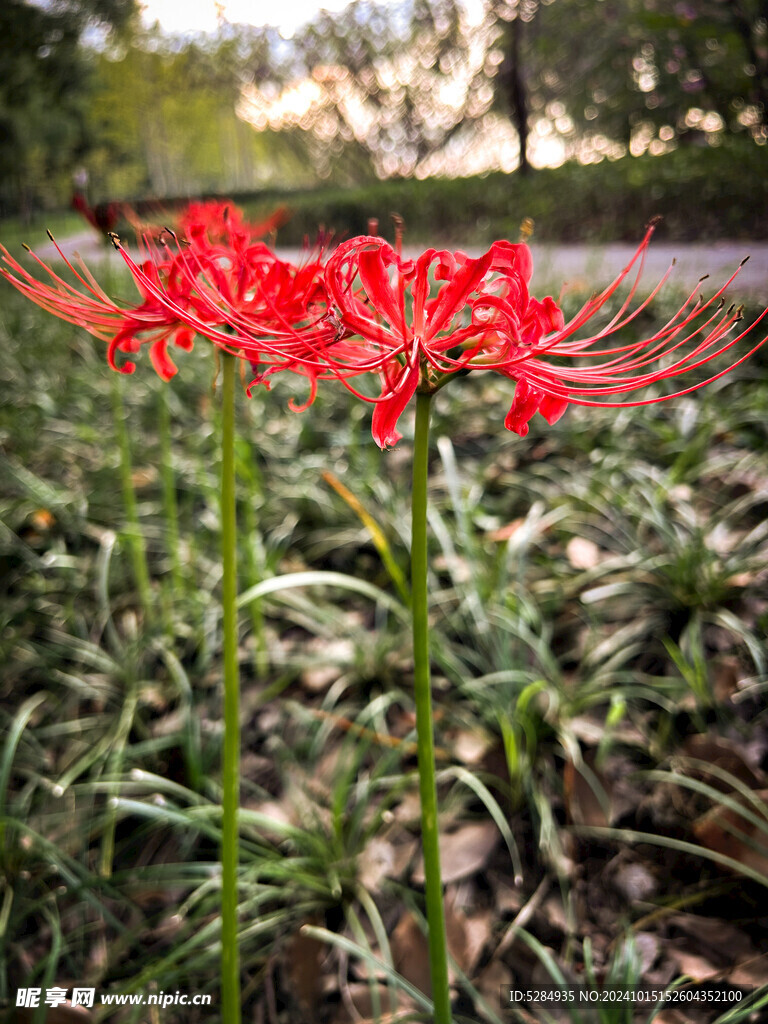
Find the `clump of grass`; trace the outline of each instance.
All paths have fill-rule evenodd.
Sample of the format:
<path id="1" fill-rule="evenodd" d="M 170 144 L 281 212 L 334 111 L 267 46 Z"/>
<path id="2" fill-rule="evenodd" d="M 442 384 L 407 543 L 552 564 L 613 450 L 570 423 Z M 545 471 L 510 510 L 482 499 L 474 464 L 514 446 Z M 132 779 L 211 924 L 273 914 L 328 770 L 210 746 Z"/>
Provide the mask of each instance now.
<path id="1" fill-rule="evenodd" d="M 109 371 L 97 346 L 3 288 L 0 533 L 3 750 L 0 759 L 5 886 L 0 896 L 0 997 L 23 985 L 91 974 L 103 989 L 216 988 L 219 810 L 217 684 L 222 635 L 217 603 L 218 502 L 210 371 L 200 353 L 191 353 L 164 415 L 154 380 L 138 378 L 123 397 L 138 526 L 144 539 L 153 614 L 141 612 L 130 551 L 113 528 L 125 521 L 113 427 Z M 762 716 L 765 617 L 765 422 L 768 388 L 754 379 L 672 406 L 616 413 L 571 410 L 560 423 L 517 441 L 500 426 L 509 387 L 480 378 L 437 397 L 431 491 L 430 586 L 440 787 L 453 815 L 493 820 L 504 836 L 494 868 L 527 891 L 545 870 L 561 877 L 571 932 L 565 945 L 582 968 L 588 961 L 568 888 L 570 825 L 564 776 L 568 762 L 601 787 L 612 755 L 657 772 L 685 734 L 717 727 L 744 737 Z M 405 636 L 409 441 L 381 461 L 362 410 L 322 396 L 304 418 L 287 411 L 288 389 L 278 382 L 267 410 L 258 396 L 240 420 L 237 459 L 241 511 L 258 510 L 246 539 L 239 619 L 245 790 L 239 882 L 243 966 L 254 1005 L 274 983 L 279 1013 L 290 1019 L 287 997 L 270 973 L 289 936 L 307 930 L 336 949 L 337 966 L 356 956 L 399 997 L 405 988 L 386 949 L 404 894 L 397 880 L 372 895 L 361 888 L 361 864 L 373 838 L 382 838 L 413 781 L 412 660 Z M 740 782 L 725 797 L 713 781 L 665 775 L 665 781 L 731 811 L 731 830 L 764 846 L 764 808 Z M 594 845 L 663 842 L 627 819 L 591 835 Z M 487 740 L 488 757 L 465 762 L 453 747 L 463 733 Z M 309 783 L 328 751 L 339 753 L 321 790 Z M 684 855 L 717 865 L 695 837 L 688 836 Z M 340 735 L 364 741 L 355 755 Z"/>

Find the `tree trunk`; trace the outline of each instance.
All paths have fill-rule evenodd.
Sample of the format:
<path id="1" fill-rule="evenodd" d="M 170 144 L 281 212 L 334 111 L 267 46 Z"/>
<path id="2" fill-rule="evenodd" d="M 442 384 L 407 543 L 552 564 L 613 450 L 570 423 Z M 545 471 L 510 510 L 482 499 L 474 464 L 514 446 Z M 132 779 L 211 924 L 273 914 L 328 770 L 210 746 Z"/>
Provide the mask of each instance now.
<path id="1" fill-rule="evenodd" d="M 730 12 L 732 24 L 742 39 L 748 60 L 755 69 L 751 99 L 761 112 L 761 120 L 764 125 L 768 116 L 768 62 L 763 51 L 757 48 L 753 34 L 753 23 L 738 0 L 728 0 L 728 8 Z M 762 3 L 762 17 L 768 17 L 768 3 Z"/>
<path id="2" fill-rule="evenodd" d="M 511 118 L 518 134 L 520 149 L 520 157 L 519 172 L 524 175 L 529 175 L 531 168 L 527 156 L 528 130 L 528 115 L 526 90 L 520 55 L 523 30 L 523 23 L 519 14 L 509 23 L 506 33 L 506 52 L 501 74 L 507 104 Z"/>

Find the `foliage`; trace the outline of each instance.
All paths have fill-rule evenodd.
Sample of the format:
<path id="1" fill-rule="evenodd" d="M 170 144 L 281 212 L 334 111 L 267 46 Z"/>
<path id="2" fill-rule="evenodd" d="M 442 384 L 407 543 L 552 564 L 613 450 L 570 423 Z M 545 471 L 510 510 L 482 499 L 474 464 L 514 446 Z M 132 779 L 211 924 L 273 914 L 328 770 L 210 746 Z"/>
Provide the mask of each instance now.
<path id="1" fill-rule="evenodd" d="M 301 170 L 287 147 L 275 146 L 271 139 L 257 135 L 236 114 L 240 87 L 241 41 L 224 36 L 189 40 L 181 49 L 172 45 L 155 30 L 135 34 L 129 44 L 105 49 L 92 55 L 94 90 L 88 114 L 88 129 L 94 141 L 88 158 L 89 194 L 92 199 L 174 196 L 204 192 L 243 190 L 271 177 L 295 177 Z"/>
<path id="2" fill-rule="evenodd" d="M 259 73 L 245 91 L 242 114 L 256 126 L 301 135 L 322 176 L 336 175 L 351 146 L 368 156 L 378 176 L 455 173 L 455 166 L 511 169 L 519 159 L 522 170 L 565 156 L 592 162 L 628 153 L 665 152 L 679 143 L 700 142 L 726 134 L 746 134 L 762 142 L 768 83 L 765 55 L 765 18 L 760 4 L 669 4 L 634 0 L 492 0 L 469 7 L 456 0 L 411 0 L 391 6 L 358 0 L 336 15 L 324 14 L 295 35 L 288 46 L 265 33 Z M 511 117 L 518 142 L 504 124 L 504 117 Z"/>
<path id="3" fill-rule="evenodd" d="M 85 155 L 88 143 L 86 124 L 90 82 L 87 58 L 80 41 L 86 29 L 117 30 L 124 28 L 135 11 L 135 0 L 63 0 L 53 5 L 41 5 L 22 0 L 7 0 L 0 11 L 0 210 L 29 212 L 33 206 L 60 204 L 71 185 L 71 175 Z"/>
<path id="4" fill-rule="evenodd" d="M 753 757 L 765 719 L 761 637 L 766 627 L 765 385 L 746 375 L 680 404 L 620 413 L 573 409 L 560 422 L 515 441 L 500 426 L 510 386 L 497 378 L 471 377 L 437 398 L 431 498 L 431 594 L 443 830 L 448 840 L 470 824 L 495 836 L 487 861 L 450 890 L 468 901 L 453 913 L 452 927 L 477 929 L 485 956 L 505 978 L 578 971 L 590 984 L 634 978 L 652 949 L 666 971 L 683 974 L 675 958 L 712 919 L 751 964 L 767 875 L 764 770 Z M 125 409 L 157 614 L 145 616 L 132 581 L 105 355 L 77 331 L 47 317 L 3 289 L 2 524 L 0 809 L 2 813 L 0 988 L 86 977 L 103 991 L 215 990 L 218 952 L 216 853 L 220 835 L 218 756 L 217 484 L 210 391 L 215 372 L 200 345 L 166 394 L 172 435 L 168 461 L 158 380 L 138 372 L 124 393 Z M 238 470 L 242 516 L 254 511 L 241 570 L 240 623 L 244 742 L 240 896 L 242 954 L 252 1010 L 285 1022 L 314 1019 L 350 1020 L 341 992 L 374 1005 L 405 1004 L 424 943 L 403 881 L 413 870 L 415 784 L 410 650 L 402 641 L 408 596 L 401 579 L 408 551 L 408 453 L 375 451 L 365 409 L 322 392 L 308 414 L 289 413 L 284 382 L 241 406 Z M 461 1017 L 497 1019 L 499 983 L 482 980 L 487 963 L 460 961 Z M 628 864 L 646 880 L 643 898 L 623 894 L 615 880 Z M 169 469 L 175 482 L 178 537 L 172 541 L 165 488 Z M 302 966 L 328 990 L 298 986 Z M 180 572 L 172 575 L 173 545 L 179 546 Z"/>
<path id="5" fill-rule="evenodd" d="M 519 0 L 490 3 L 489 8 L 499 25 L 506 25 L 498 43 L 505 55 L 498 83 L 509 93 L 512 71 L 520 95 L 509 97 L 513 107 L 522 103 L 528 131 L 541 130 L 545 138 L 559 141 L 567 154 L 593 161 L 618 152 L 663 152 L 679 143 L 700 142 L 719 133 L 747 134 L 764 141 L 766 99 L 765 10 L 761 3 L 681 2 L 670 3 L 645 0 Z"/>
<path id="6" fill-rule="evenodd" d="M 50 7 L 12 0 L 0 14 L 0 213 L 63 205 L 78 171 L 91 202 L 178 196 L 199 192 L 238 193 L 278 183 L 305 189 L 323 180 L 345 187 L 369 184 L 376 178 L 449 176 L 516 167 L 522 157 L 538 168 L 567 158 L 605 163 L 622 155 L 661 154 L 680 147 L 683 167 L 710 159 L 698 151 L 737 138 L 763 143 L 766 101 L 765 24 L 759 3 L 649 3 L 638 0 L 490 0 L 472 5 L 459 0 L 406 0 L 392 5 L 357 0 L 336 14 L 322 13 L 287 40 L 274 29 L 222 23 L 215 35 L 177 38 L 138 27 L 130 0 L 66 2 Z M 712 182 L 694 172 L 690 184 L 675 170 L 680 186 L 669 198 L 668 213 L 716 190 Z M 606 178 L 596 175 L 583 204 L 569 204 L 590 218 L 603 207 Z M 726 188 L 735 200 L 750 189 L 729 181 Z M 686 209 L 680 224 L 697 223 Z M 548 213 L 538 201 L 533 216 Z M 549 188 L 565 186 L 551 177 Z"/>
<path id="7" fill-rule="evenodd" d="M 328 188 L 290 192 L 273 189 L 257 194 L 243 194 L 238 200 L 257 216 L 284 202 L 292 216 L 279 234 L 281 244 L 300 244 L 305 237 L 315 238 L 318 221 L 341 238 L 367 232 L 369 217 L 377 216 L 381 233 L 391 238 L 393 213 L 404 219 L 408 239 L 451 244 L 460 238 L 467 243 L 484 244 L 501 237 L 518 238 L 523 218 L 533 218 L 535 242 L 571 241 L 638 240 L 646 223 L 660 214 L 657 237 L 678 240 L 761 238 L 768 232 L 767 203 L 755 201 L 768 190 L 768 150 L 740 139 L 716 147 L 684 148 L 659 157 L 647 155 L 585 167 L 573 161 L 558 168 L 544 169 L 529 177 L 499 173 L 473 177 L 382 182 L 355 189 Z"/>
<path id="8" fill-rule="evenodd" d="M 265 35 L 265 43 L 273 56 L 245 88 L 240 113 L 257 128 L 300 133 L 319 176 L 340 178 L 340 165 L 359 179 L 367 162 L 378 177 L 407 176 L 422 168 L 458 134 L 472 134 L 472 127 L 488 110 L 492 96 L 486 75 L 487 52 L 494 33 L 469 21 L 462 4 L 452 0 L 415 0 L 395 6 L 364 1 L 352 3 L 338 14 L 321 13 L 286 45 Z"/>

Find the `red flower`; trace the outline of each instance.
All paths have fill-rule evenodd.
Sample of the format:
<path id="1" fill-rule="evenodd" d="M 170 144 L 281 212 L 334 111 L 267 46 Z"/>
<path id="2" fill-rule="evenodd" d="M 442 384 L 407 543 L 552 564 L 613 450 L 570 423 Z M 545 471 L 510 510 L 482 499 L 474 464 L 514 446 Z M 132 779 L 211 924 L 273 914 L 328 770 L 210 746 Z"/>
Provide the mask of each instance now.
<path id="1" fill-rule="evenodd" d="M 115 243 L 139 288 L 173 317 L 224 350 L 248 360 L 259 373 L 251 385 L 268 382 L 268 378 L 278 370 L 289 369 L 311 378 L 313 395 L 322 348 L 333 335 L 333 329 L 325 322 L 326 304 L 322 262 L 319 253 L 299 267 L 278 258 L 263 242 L 253 242 L 246 234 L 237 233 L 227 242 L 212 243 L 207 232 L 199 232 L 187 246 L 179 245 L 175 254 L 171 253 L 169 237 L 160 240 L 166 254 L 161 277 L 148 272 L 147 265 L 138 265 L 117 239 Z"/>
<path id="2" fill-rule="evenodd" d="M 723 295 L 739 270 L 706 302 L 693 291 L 670 321 L 642 340 L 609 341 L 649 305 L 669 276 L 669 270 L 644 301 L 630 309 L 641 276 L 644 255 L 653 231 L 652 225 L 629 263 L 609 286 L 589 300 L 566 326 L 557 304 L 549 297 L 540 302 L 528 294 L 533 262 L 527 245 L 496 242 L 480 259 L 429 249 L 415 261 L 402 261 L 385 241 L 372 237 L 357 238 L 339 247 L 327 263 L 326 280 L 336 322 L 361 338 L 332 345 L 326 356 L 329 370 L 344 379 L 371 371 L 379 376 L 383 388 L 374 401 L 373 434 L 380 447 L 396 443 L 400 436 L 396 428 L 398 418 L 417 389 L 434 393 L 453 375 L 473 369 L 494 370 L 516 381 L 515 395 L 504 425 L 524 437 L 535 411 L 554 424 L 570 403 L 591 406 L 645 405 L 688 393 L 724 375 L 751 355 L 767 338 L 726 368 L 673 394 L 647 397 L 628 402 L 603 401 L 600 397 L 629 393 L 696 369 L 734 347 L 752 328 L 730 336 L 742 313 L 738 308 L 724 308 Z M 606 326 L 583 339 L 577 335 L 604 306 L 630 274 L 633 278 L 628 296 Z M 430 271 L 434 271 L 438 291 L 430 298 Z"/>
<path id="3" fill-rule="evenodd" d="M 82 193 L 77 191 L 72 195 L 71 206 L 85 218 L 88 223 L 105 236 L 116 228 L 123 212 L 123 204 L 117 202 L 101 203 L 91 207 Z"/>
<path id="4" fill-rule="evenodd" d="M 249 239 L 258 239 L 276 230 L 288 217 L 285 207 L 280 207 L 263 221 L 256 223 L 245 222 L 241 212 L 230 200 L 191 201 L 182 212 L 178 219 L 179 234 L 193 242 L 202 238 L 211 243 L 222 242 L 232 244 L 236 236 L 243 236 Z"/>
<path id="5" fill-rule="evenodd" d="M 0 267 L 0 274 L 22 293 L 42 308 L 62 319 L 83 328 L 93 335 L 108 342 L 107 356 L 110 367 L 123 373 L 133 373 L 136 364 L 129 360 L 118 366 L 115 360 L 118 351 L 131 354 L 138 352 L 142 345 L 149 344 L 150 358 L 158 374 L 166 380 L 175 374 L 176 368 L 167 352 L 169 342 L 187 351 L 192 347 L 193 332 L 164 305 L 156 301 L 149 290 L 143 290 L 144 301 L 134 306 L 119 305 L 104 292 L 84 265 L 78 269 L 58 250 L 61 258 L 82 287 L 78 288 L 69 283 L 31 252 L 32 258 L 51 280 L 50 285 L 38 280 L 16 261 L 4 247 L 0 246 L 4 267 Z M 156 280 L 160 272 L 152 263 L 146 263 L 145 273 Z"/>
<path id="6" fill-rule="evenodd" d="M 69 283 L 32 253 L 33 258 L 50 278 L 50 283 L 38 280 L 2 249 L 4 264 L 0 271 L 17 289 L 46 310 L 108 342 L 107 354 L 110 367 L 129 374 L 136 370 L 134 361 L 116 362 L 117 352 L 132 355 L 148 344 L 151 361 L 159 375 L 168 381 L 177 371 L 168 351 L 169 343 L 190 350 L 196 333 L 206 337 L 219 347 L 250 359 L 261 371 L 258 381 L 283 368 L 297 369 L 314 380 L 314 370 L 305 370 L 296 360 L 304 345 L 297 342 L 296 328 L 320 321 L 326 310 L 320 257 L 298 268 L 280 260 L 264 243 L 253 238 L 255 227 L 244 222 L 236 209 L 219 204 L 193 204 L 183 218 L 192 238 L 179 245 L 175 235 L 167 231 L 157 242 L 147 235 L 142 239 L 147 258 L 137 263 L 113 235 L 113 241 L 131 271 L 143 300 L 135 305 L 121 305 L 109 298 L 82 263 L 77 268 L 58 251 L 79 287 Z M 334 334 L 325 325 L 318 334 Z M 310 353 L 314 362 L 318 361 L 313 348 Z"/>
<path id="7" fill-rule="evenodd" d="M 367 370 L 380 374 L 382 391 L 374 400 L 373 435 L 381 448 L 398 442 L 397 420 L 417 389 L 436 391 L 450 376 L 480 366 L 500 370 L 521 347 L 537 346 L 543 336 L 563 327 L 562 313 L 550 297 L 541 302 L 529 296 L 528 285 L 532 271 L 532 258 L 527 245 L 498 241 L 480 258 L 474 259 L 461 252 L 429 249 L 416 260 L 402 260 L 387 242 L 373 236 L 356 238 L 338 247 L 326 266 L 326 286 L 339 323 L 363 340 L 338 342 L 326 354 L 329 367 L 344 378 Z M 431 275 L 437 283 L 437 294 L 431 295 Z M 352 286 L 358 276 L 362 288 Z"/>

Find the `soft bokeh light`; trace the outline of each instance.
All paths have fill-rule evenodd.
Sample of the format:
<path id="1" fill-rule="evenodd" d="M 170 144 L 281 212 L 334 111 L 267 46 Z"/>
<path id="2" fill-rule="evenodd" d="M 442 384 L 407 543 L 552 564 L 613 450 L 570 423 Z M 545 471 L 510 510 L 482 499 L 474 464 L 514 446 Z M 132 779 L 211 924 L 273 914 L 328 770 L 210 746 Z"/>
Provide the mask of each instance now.
<path id="1" fill-rule="evenodd" d="M 263 0 L 188 0 L 180 4 L 178 0 L 142 0 L 144 23 L 148 25 L 158 22 L 165 32 L 179 34 L 199 32 L 204 33 L 215 32 L 221 21 L 239 24 L 278 26 L 284 36 L 289 37 L 299 27 L 311 19 L 322 9 L 333 12 L 341 10 L 350 0 L 293 0 L 289 3 L 277 5 Z"/>

